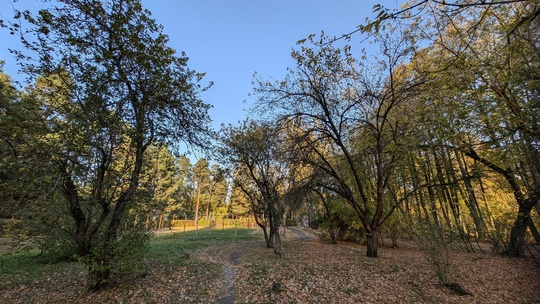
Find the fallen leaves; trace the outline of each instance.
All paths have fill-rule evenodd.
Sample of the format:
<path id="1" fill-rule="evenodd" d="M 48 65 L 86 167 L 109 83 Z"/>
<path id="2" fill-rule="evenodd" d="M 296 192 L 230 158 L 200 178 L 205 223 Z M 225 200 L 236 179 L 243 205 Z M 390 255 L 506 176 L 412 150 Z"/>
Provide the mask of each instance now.
<path id="1" fill-rule="evenodd" d="M 274 257 L 269 249 L 258 247 L 246 255 L 238 273 L 238 279 L 236 284 L 237 296 L 237 303 L 428 303 L 529 303 L 540 302 L 540 268 L 531 261 L 520 259 L 511 259 L 497 255 L 477 253 L 456 253 L 452 260 L 455 274 L 461 285 L 474 296 L 458 296 L 448 288 L 440 285 L 424 255 L 413 246 L 394 249 L 380 248 L 380 258 L 365 258 L 364 247 L 350 244 L 337 246 L 316 241 L 286 243 L 284 247 L 285 257 L 279 259 Z M 277 281 L 282 285 L 279 292 L 272 291 L 272 287 Z"/>
<path id="2" fill-rule="evenodd" d="M 217 243 L 192 252 L 185 265 L 166 265 L 158 264 L 148 268 L 146 275 L 134 282 L 127 282 L 97 293 L 87 292 L 84 288 L 86 271 L 81 267 L 56 272 L 35 281 L 3 289 L 0 295 L 0 303 L 214 303 L 222 296 L 224 280 L 234 280 L 234 303 L 508 303 L 540 303 L 540 267 L 531 260 L 509 258 L 493 254 L 452 252 L 452 277 L 473 296 L 458 296 L 448 288 L 440 285 L 423 253 L 412 244 L 404 243 L 397 249 L 379 248 L 379 258 L 369 258 L 365 256 L 365 247 L 354 244 L 341 244 L 337 246 L 315 240 L 306 240 L 290 234 L 283 245 L 284 257 L 276 258 L 272 250 L 265 248 L 264 242 Z M 222 271 L 232 267 L 234 271 L 226 279 Z"/>

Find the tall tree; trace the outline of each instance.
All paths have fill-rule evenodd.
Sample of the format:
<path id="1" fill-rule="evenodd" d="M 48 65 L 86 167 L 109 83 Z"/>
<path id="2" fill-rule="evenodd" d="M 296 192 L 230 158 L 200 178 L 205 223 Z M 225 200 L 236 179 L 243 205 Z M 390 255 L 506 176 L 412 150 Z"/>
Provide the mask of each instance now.
<path id="1" fill-rule="evenodd" d="M 241 177 L 236 175 L 240 174 L 240 170 L 235 170 L 232 174 L 231 172 L 232 177 L 230 178 L 231 182 L 231 190 L 228 204 L 228 210 L 234 217 L 241 216 L 239 217 L 246 216 L 252 213 L 252 209 L 250 203 L 249 197 L 243 192 L 238 182 L 233 182 Z"/>
<path id="2" fill-rule="evenodd" d="M 291 121 L 300 132 L 296 131 L 297 137 L 295 150 L 304 150 L 304 160 L 333 179 L 325 185 L 326 189 L 343 197 L 355 211 L 365 230 L 367 241 L 367 256 L 377 257 L 377 239 L 381 227 L 399 202 L 390 197 L 390 184 L 397 163 L 411 133 L 412 118 L 408 115 L 407 100 L 416 93 L 424 80 L 422 75 L 409 70 L 405 64 L 412 49 L 410 37 L 396 33 L 378 35 L 375 40 L 381 47 L 381 55 L 374 66 L 353 58 L 349 45 L 341 49 L 326 45 L 318 49 L 305 47 L 292 53 L 298 64 L 282 82 L 259 81 L 255 90 L 259 99 L 258 106 L 265 111 L 273 110 L 279 120 Z"/>
<path id="3" fill-rule="evenodd" d="M 146 152 L 136 197 L 137 204 L 140 208 L 142 213 L 140 216 L 147 215 L 159 215 L 160 219 L 170 216 L 172 212 L 176 207 L 177 203 L 180 199 L 177 194 L 180 190 L 177 188 L 181 186 L 174 157 L 170 152 L 166 145 L 150 145 Z"/>
<path id="4" fill-rule="evenodd" d="M 199 218 L 200 214 L 201 200 L 201 193 L 204 193 L 208 186 L 210 178 L 210 171 L 208 163 L 205 158 L 200 158 L 194 166 L 193 169 L 194 180 L 196 181 L 196 192 L 197 190 L 196 199 L 195 212 L 194 216 L 195 225 L 198 225 Z"/>
<path id="5" fill-rule="evenodd" d="M 37 55 L 36 61 L 22 61 L 24 70 L 32 75 L 45 75 L 35 90 L 40 91 L 54 145 L 48 156 L 59 172 L 58 190 L 62 195 L 75 228 L 73 235 L 79 254 L 87 262 L 89 273 L 89 289 L 98 290 L 109 284 L 116 262 L 122 255 L 120 248 L 131 248 L 123 243 L 131 239 L 123 235 L 123 227 L 139 183 L 145 152 L 149 146 L 158 141 L 174 144 L 179 140 L 196 145 L 205 145 L 208 132 L 208 106 L 198 96 L 201 75 L 187 68 L 187 57 L 183 54 L 177 58 L 174 50 L 167 46 L 168 38 L 143 7 L 139 0 L 62 0 L 34 15 L 26 11 L 21 13 L 28 24 L 21 31 L 21 38 L 27 50 L 20 52 L 21 58 L 29 51 Z"/>
<path id="6" fill-rule="evenodd" d="M 179 155 L 175 161 L 178 174 L 177 179 L 177 184 L 176 188 L 177 190 L 176 196 L 179 201 L 178 209 L 180 212 L 179 216 L 183 217 L 185 219 L 194 217 L 194 206 L 195 198 L 194 187 L 195 183 L 193 175 L 193 167 L 188 157 L 184 155 Z"/>
<path id="7" fill-rule="evenodd" d="M 233 168 L 233 176 L 235 185 L 239 187 L 249 200 L 257 223 L 263 230 L 267 246 L 274 249 L 275 254 L 281 257 L 282 251 L 279 230 L 284 212 L 283 201 L 285 194 L 283 190 L 287 175 L 286 164 L 283 160 L 281 148 L 282 138 L 278 127 L 273 127 L 267 123 L 255 121 L 248 121 L 239 127 L 229 126 L 223 130 L 221 154 Z"/>

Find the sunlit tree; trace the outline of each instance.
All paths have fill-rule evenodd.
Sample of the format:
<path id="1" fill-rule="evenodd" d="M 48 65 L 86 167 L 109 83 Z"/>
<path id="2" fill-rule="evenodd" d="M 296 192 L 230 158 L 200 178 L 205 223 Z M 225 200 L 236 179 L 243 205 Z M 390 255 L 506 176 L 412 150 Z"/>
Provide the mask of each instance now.
<path id="1" fill-rule="evenodd" d="M 41 105 L 45 110 L 53 149 L 47 151 L 50 162 L 58 171 L 57 188 L 63 200 L 56 203 L 68 206 L 67 213 L 73 224 L 73 240 L 77 246 L 78 255 L 88 264 L 90 289 L 96 290 L 108 285 L 116 267 L 121 267 L 120 258 L 135 257 L 130 251 L 142 246 L 121 243 L 133 241 L 145 243 L 139 230 L 134 230 L 129 238 L 123 228 L 139 184 L 146 151 L 152 145 L 159 142 L 174 144 L 181 140 L 194 145 L 206 145 L 209 119 L 207 113 L 208 106 L 199 97 L 201 75 L 187 68 L 187 57 L 183 54 L 177 56 L 175 51 L 167 46 L 168 38 L 162 32 L 162 27 L 154 22 L 138 0 L 116 0 L 104 1 L 82 0 L 63 0 L 33 15 L 26 11 L 21 13 L 24 20 L 21 39 L 27 49 L 19 54 L 36 53 L 36 61 L 22 61 L 23 70 L 31 75 L 43 76 L 34 88 L 43 96 Z"/>

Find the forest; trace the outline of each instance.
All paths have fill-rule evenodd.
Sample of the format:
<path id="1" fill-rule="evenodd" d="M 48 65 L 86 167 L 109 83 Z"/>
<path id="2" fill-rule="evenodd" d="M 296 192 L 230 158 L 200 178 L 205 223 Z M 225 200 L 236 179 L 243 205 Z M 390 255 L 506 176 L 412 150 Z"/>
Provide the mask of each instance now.
<path id="1" fill-rule="evenodd" d="M 254 218 L 267 244 L 279 258 L 288 254 L 282 245 L 282 227 L 306 224 L 319 232 L 319 237 L 334 244 L 349 242 L 365 244 L 365 256 L 376 258 L 383 239 L 398 247 L 401 239 L 414 239 L 431 253 L 433 264 L 443 260 L 449 243 L 458 244 L 470 252 L 481 251 L 485 243 L 497 254 L 518 258 L 538 257 L 540 212 L 540 0 L 445 1 L 412 0 L 393 10 L 376 4 L 373 17 L 339 38 L 313 34 L 298 41 L 291 54 L 296 63 L 282 80 L 254 76 L 251 110 L 243 122 L 216 130 L 211 127 L 210 105 L 200 98 L 201 92 L 213 89 L 202 82 L 205 74 L 189 69 L 187 55 L 171 49 L 162 28 L 137 0 L 63 0 L 35 14 L 28 11 L 16 11 L 13 21 L 0 19 L 0 30 L 10 31 L 25 47 L 14 51 L 22 70 L 31 80 L 24 89 L 16 88 L 9 74 L 0 73 L 0 237 L 13 238 L 19 248 L 32 246 L 51 258 L 81 260 L 88 271 L 88 289 L 97 291 L 107 286 L 116 272 L 137 269 L 155 229 L 227 219 Z M 204 152 L 205 157 L 194 161 L 182 152 L 181 145 Z M 362 43 L 374 44 L 376 51 L 367 51 L 351 36 L 367 34 Z M 444 265 L 439 265 L 438 277 L 444 285 L 452 283 L 445 276 Z"/>

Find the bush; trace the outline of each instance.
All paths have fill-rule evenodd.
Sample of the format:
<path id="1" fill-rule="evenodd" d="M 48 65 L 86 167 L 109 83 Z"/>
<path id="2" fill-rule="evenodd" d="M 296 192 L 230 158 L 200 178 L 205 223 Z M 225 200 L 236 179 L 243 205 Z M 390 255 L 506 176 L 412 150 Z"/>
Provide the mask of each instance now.
<path id="1" fill-rule="evenodd" d="M 286 219 L 286 226 L 298 226 L 298 222 L 296 220 L 292 219 Z"/>
<path id="2" fill-rule="evenodd" d="M 441 284 L 446 285 L 451 283 L 450 270 L 451 270 L 450 247 L 452 239 L 448 237 L 448 234 L 444 232 L 440 226 L 430 223 L 423 219 L 420 219 L 412 224 L 412 229 L 415 234 L 415 241 L 424 252 L 428 260 L 432 266 L 436 276 L 439 280 Z"/>
<path id="3" fill-rule="evenodd" d="M 189 226 L 194 226 L 195 224 L 194 220 L 172 220 L 171 222 L 171 226 L 176 228 L 180 227 Z"/>
<path id="4" fill-rule="evenodd" d="M 22 221 L 18 219 L 7 219 L 1 218 L 0 221 L 0 237 L 11 237 L 22 234 L 26 234 Z"/>
<path id="5" fill-rule="evenodd" d="M 108 269 L 111 274 L 111 281 L 122 282 L 136 279 L 140 274 L 142 269 L 145 265 L 143 262 L 145 254 L 148 250 L 149 246 L 149 242 L 153 234 L 149 231 L 140 227 L 135 227 L 130 226 L 119 231 L 118 237 L 114 242 L 111 262 Z M 104 270 L 101 262 L 103 257 L 103 243 L 99 240 L 93 247 L 94 251 L 89 255 L 81 258 L 81 261 L 88 267 L 90 275 L 96 270 Z M 93 280 L 89 276 L 89 283 L 93 285 Z"/>

